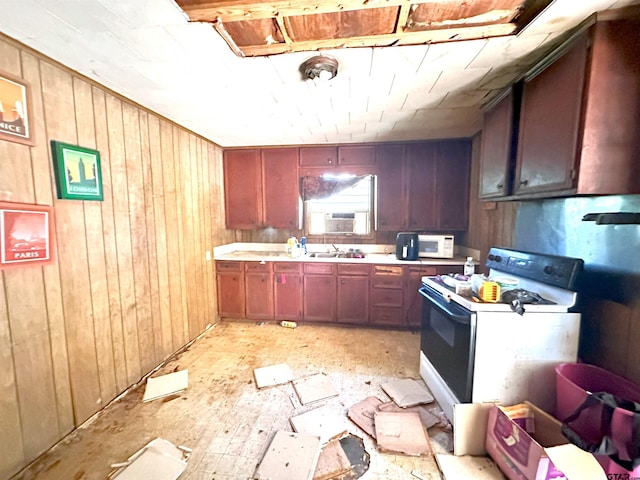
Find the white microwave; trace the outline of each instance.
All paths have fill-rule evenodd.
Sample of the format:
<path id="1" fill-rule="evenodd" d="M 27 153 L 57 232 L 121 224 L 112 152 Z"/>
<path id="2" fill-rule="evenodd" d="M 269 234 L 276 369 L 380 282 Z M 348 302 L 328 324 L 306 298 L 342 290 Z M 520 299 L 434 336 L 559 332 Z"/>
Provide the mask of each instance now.
<path id="1" fill-rule="evenodd" d="M 434 234 L 432 235 L 418 235 L 418 245 L 419 249 L 418 254 L 419 257 L 444 258 L 453 258 L 454 254 L 454 235 L 442 235 Z"/>

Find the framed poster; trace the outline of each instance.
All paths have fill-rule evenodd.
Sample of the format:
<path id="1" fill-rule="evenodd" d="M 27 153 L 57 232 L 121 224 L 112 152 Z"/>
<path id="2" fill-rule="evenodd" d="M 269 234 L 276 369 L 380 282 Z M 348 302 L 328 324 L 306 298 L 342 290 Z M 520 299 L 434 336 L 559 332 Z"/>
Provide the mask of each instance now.
<path id="1" fill-rule="evenodd" d="M 43 265 L 53 261 L 53 208 L 49 206 L 34 205 L 0 202 L 0 268 L 15 266 L 25 266 L 31 264 Z"/>
<path id="2" fill-rule="evenodd" d="M 100 158 L 99 151 L 52 140 L 51 145 L 56 179 L 57 195 L 59 199 L 97 200 L 103 201 L 103 193 Z"/>
<path id="3" fill-rule="evenodd" d="M 10 75 L 0 72 L 0 140 L 6 140 L 25 144 L 33 146 L 32 130 L 30 127 L 30 115 L 31 107 L 29 86 L 26 82 Z"/>

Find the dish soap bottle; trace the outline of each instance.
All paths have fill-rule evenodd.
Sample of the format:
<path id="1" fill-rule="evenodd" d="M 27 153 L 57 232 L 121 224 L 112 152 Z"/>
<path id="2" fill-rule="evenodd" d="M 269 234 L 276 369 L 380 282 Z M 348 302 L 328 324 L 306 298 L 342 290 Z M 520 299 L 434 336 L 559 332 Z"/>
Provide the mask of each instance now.
<path id="1" fill-rule="evenodd" d="M 473 257 L 467 257 L 467 259 L 464 265 L 463 274 L 468 277 L 471 277 L 475 272 L 475 264 L 473 260 Z"/>

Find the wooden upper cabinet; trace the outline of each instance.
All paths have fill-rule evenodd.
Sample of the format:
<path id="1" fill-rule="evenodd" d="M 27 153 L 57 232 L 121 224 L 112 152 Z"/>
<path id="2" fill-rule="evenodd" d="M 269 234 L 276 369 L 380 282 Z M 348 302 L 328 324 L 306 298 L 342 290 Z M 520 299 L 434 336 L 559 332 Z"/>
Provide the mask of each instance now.
<path id="1" fill-rule="evenodd" d="M 468 225 L 468 212 L 470 181 L 471 144 L 468 139 L 437 142 L 436 180 L 435 221 L 434 228 L 441 231 L 455 231 L 466 230 Z"/>
<path id="2" fill-rule="evenodd" d="M 413 230 L 433 229 L 437 227 L 436 210 L 435 202 L 437 142 L 426 142 L 424 143 L 408 144 L 406 152 L 407 169 L 406 174 L 406 180 L 408 188 L 408 201 L 407 228 Z"/>
<path id="3" fill-rule="evenodd" d="M 274 148 L 262 150 L 262 172 L 264 197 L 263 202 L 264 219 L 263 224 L 274 228 L 289 229 L 300 229 L 300 201 L 298 171 L 297 167 L 298 159 L 298 148 Z"/>
<path id="4" fill-rule="evenodd" d="M 519 100 L 519 89 L 514 94 L 514 89 L 510 88 L 502 98 L 484 112 L 484 124 L 483 128 L 481 152 L 479 197 L 484 199 L 504 196 L 511 194 L 511 166 L 515 156 L 515 134 L 517 122 L 515 122 L 516 108 L 515 102 Z"/>
<path id="5" fill-rule="evenodd" d="M 225 212 L 227 228 L 244 229 L 255 229 L 269 226 L 274 228 L 289 229 L 296 229 L 300 227 L 300 206 L 298 172 L 298 150 L 295 146 L 286 148 L 242 149 L 224 151 Z"/>
<path id="6" fill-rule="evenodd" d="M 225 150 L 223 156 L 225 200 L 225 212 L 226 224 L 228 228 L 243 229 L 253 229 L 259 227 L 262 223 L 263 214 L 262 207 L 262 182 L 261 155 L 259 149 L 244 149 L 240 150 Z"/>
<path id="7" fill-rule="evenodd" d="M 338 150 L 336 146 L 313 146 L 311 147 L 300 147 L 299 154 L 300 162 L 300 166 L 336 166 L 338 163 Z"/>
<path id="8" fill-rule="evenodd" d="M 514 194 L 547 191 L 568 190 L 575 187 L 578 137 L 580 129 L 580 116 L 584 86 L 588 39 L 587 35 L 583 34 L 572 47 L 556 60 L 538 73 L 524 80 L 518 151 L 514 188 Z"/>
<path id="9" fill-rule="evenodd" d="M 406 224 L 407 198 L 405 180 L 405 146 L 401 144 L 389 144 L 376 146 L 376 170 L 377 174 L 376 191 L 376 229 L 382 231 L 398 231 L 404 229 Z"/>
<path id="10" fill-rule="evenodd" d="M 356 165 L 360 166 L 367 165 L 374 165 L 376 160 L 376 148 L 372 145 L 346 145 L 338 147 L 338 164 L 344 166 Z"/>

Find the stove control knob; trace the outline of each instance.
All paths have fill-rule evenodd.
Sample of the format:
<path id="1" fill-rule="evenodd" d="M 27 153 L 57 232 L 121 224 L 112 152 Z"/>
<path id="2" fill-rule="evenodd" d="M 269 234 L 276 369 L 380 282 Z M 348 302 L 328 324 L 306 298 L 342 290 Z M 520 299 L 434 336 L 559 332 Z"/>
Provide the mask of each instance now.
<path id="1" fill-rule="evenodd" d="M 544 273 L 548 275 L 552 275 L 555 273 L 555 269 L 552 265 L 548 265 L 544 267 Z"/>
<path id="2" fill-rule="evenodd" d="M 488 260 L 490 261 L 494 261 L 495 257 L 493 254 L 489 254 L 488 256 Z"/>
<path id="3" fill-rule="evenodd" d="M 495 261 L 499 263 L 502 261 L 502 257 L 500 255 L 496 255 L 498 256 L 495 256 Z"/>

